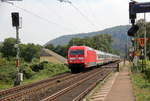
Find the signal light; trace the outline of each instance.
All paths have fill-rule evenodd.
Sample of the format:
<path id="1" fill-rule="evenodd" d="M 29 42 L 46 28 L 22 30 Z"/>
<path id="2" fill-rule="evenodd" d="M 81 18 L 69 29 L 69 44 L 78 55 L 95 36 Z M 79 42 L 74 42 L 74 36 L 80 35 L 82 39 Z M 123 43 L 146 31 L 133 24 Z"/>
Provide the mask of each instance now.
<path id="1" fill-rule="evenodd" d="M 128 31 L 128 35 L 130 36 L 134 36 L 135 34 L 135 32 L 136 34 L 139 29 L 139 26 L 137 25 L 133 25 Z"/>
<path id="2" fill-rule="evenodd" d="M 129 17 L 131 20 L 132 25 L 134 25 L 136 17 L 136 13 L 132 13 L 132 6 L 137 2 L 134 1 L 132 2 L 130 2 L 129 5 Z"/>
<path id="3" fill-rule="evenodd" d="M 13 12 L 12 14 L 11 12 L 12 20 L 12 26 L 16 27 L 19 26 L 19 13 L 17 12 Z"/>
<path id="4" fill-rule="evenodd" d="M 134 2 L 130 2 L 129 5 L 129 18 L 132 19 L 136 19 L 136 13 L 132 13 L 132 6 L 138 2 L 132 1 Z"/>
<path id="5" fill-rule="evenodd" d="M 136 14 L 133 14 L 129 13 L 129 18 L 132 19 L 136 19 Z"/>

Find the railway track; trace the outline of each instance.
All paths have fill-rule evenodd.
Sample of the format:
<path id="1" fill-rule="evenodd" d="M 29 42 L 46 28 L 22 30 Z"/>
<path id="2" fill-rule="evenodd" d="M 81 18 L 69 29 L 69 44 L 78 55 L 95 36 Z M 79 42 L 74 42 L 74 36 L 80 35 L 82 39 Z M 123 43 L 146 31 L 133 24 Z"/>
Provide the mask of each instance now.
<path id="1" fill-rule="evenodd" d="M 4 96 L 6 96 L 13 93 L 17 92 L 21 90 L 24 90 L 28 88 L 34 87 L 35 85 L 39 85 L 46 82 L 55 80 L 61 78 L 65 77 L 66 76 L 70 75 L 70 73 L 64 73 L 66 74 L 62 74 L 48 79 L 44 80 L 34 83 L 26 85 L 19 86 L 8 89 L 0 91 L 0 98 Z"/>
<path id="2" fill-rule="evenodd" d="M 112 70 L 112 67 L 111 69 L 109 68 L 104 68 L 100 70 L 90 75 L 89 75 L 83 79 L 79 80 L 75 83 L 74 83 L 67 87 L 63 89 L 58 92 L 53 94 L 45 99 L 41 100 L 44 101 L 50 101 L 54 100 L 59 101 L 77 101 L 83 98 L 87 93 L 89 91 L 100 81 L 104 79 Z"/>
<path id="3" fill-rule="evenodd" d="M 30 101 L 28 100 L 33 101 L 34 99 L 33 97 L 33 100 L 30 100 L 32 97 L 38 95 L 38 94 L 43 95 L 41 92 L 45 92 L 49 89 L 55 89 L 53 90 L 54 92 L 57 88 L 58 85 L 61 89 L 60 85 L 65 82 L 66 83 L 73 81 L 73 79 L 77 78 L 76 79 L 82 74 L 83 75 L 82 73 L 76 74 L 72 74 L 68 73 L 70 74 L 66 74 L 55 77 L 47 80 L 42 80 L 44 81 L 39 82 L 29 85 L 19 87 L 15 87 L 11 89 L 9 89 L 10 91 L 9 93 L 8 90 L 6 90 L 7 94 L 5 95 L 4 93 L 5 91 L 2 91 L 4 95 L 0 98 L 0 101 L 10 101 L 10 100 L 14 101 L 12 100 L 17 101 L 15 100 L 19 101 L 23 100 Z M 15 90 L 15 92 L 12 91 Z M 36 99 L 35 101 L 37 101 Z"/>
<path id="4" fill-rule="evenodd" d="M 70 79 L 65 80 L 65 81 L 58 84 L 54 86 L 49 88 L 50 89 L 47 89 L 43 92 L 41 92 L 37 94 L 36 93 L 36 97 L 31 97 L 33 98 L 30 97 L 24 100 L 27 101 L 40 101 L 47 97 L 48 96 L 50 96 L 60 91 L 65 88 L 66 88 L 71 85 L 77 82 L 78 81 L 83 79 L 87 77 L 92 74 L 93 74 L 98 70 L 96 69 L 88 72 L 76 74 L 76 76 Z M 99 70 L 101 69 L 103 68 L 99 68 Z"/>
<path id="5" fill-rule="evenodd" d="M 57 76 L 52 78 L 35 83 L 28 85 L 20 86 L 16 87 L 3 91 L 0 92 L 0 101 L 42 101 L 49 101 L 53 100 L 64 101 L 69 101 L 73 100 L 76 101 L 80 99 L 89 91 L 100 81 L 104 79 L 113 69 L 114 68 L 106 68 L 109 67 L 113 67 L 117 65 L 115 63 L 113 66 L 113 62 L 112 64 L 107 65 L 100 68 L 95 69 L 84 73 L 72 74 L 68 73 Z M 68 98 L 68 96 L 71 96 L 74 95 L 73 97 L 69 97 L 70 99 L 66 99 Z M 79 92 L 75 94 L 73 92 Z M 69 94 L 70 94 L 72 95 L 68 95 Z M 88 86 L 89 85 L 91 86 Z"/>
<path id="6" fill-rule="evenodd" d="M 41 82 L 38 82 L 26 85 L 14 87 L 6 90 L 0 91 L 0 101 L 6 101 L 13 100 L 15 98 L 19 97 L 24 96 L 24 94 L 32 93 L 33 92 L 49 85 L 52 84 L 58 83 L 68 78 L 70 78 L 76 75 L 72 75 L 71 73 L 64 73 L 66 74 L 62 74 L 48 79 L 40 81 Z"/>

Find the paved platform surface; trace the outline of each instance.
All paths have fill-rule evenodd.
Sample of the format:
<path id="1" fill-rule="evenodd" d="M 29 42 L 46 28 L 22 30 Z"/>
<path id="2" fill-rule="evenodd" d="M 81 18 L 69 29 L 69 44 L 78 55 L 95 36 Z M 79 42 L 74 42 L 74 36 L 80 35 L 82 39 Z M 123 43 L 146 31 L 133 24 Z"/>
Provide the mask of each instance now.
<path id="1" fill-rule="evenodd" d="M 129 68 L 125 67 L 122 72 L 120 72 L 116 79 L 115 83 L 113 85 L 111 90 L 108 94 L 105 100 L 103 101 L 135 101 L 133 93 L 131 80 L 129 74 L 128 69 Z"/>
<path id="2" fill-rule="evenodd" d="M 104 85 L 91 97 L 90 101 L 135 101 L 132 88 L 132 84 L 130 78 L 127 66 L 121 71 L 122 72 L 116 73 L 111 77 L 110 77 Z"/>

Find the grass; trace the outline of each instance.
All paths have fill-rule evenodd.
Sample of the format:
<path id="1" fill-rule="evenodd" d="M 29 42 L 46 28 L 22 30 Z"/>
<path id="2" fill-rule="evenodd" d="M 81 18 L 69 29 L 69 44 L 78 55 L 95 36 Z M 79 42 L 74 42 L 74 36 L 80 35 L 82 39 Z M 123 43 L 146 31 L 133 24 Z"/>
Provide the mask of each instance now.
<path id="1" fill-rule="evenodd" d="M 61 64 L 45 63 L 42 64 L 42 65 L 35 67 L 35 69 L 39 69 L 39 71 L 34 71 L 32 70 L 32 66 L 33 64 L 24 63 L 24 66 L 22 63 L 22 67 L 21 65 L 20 69 L 24 74 L 24 81 L 20 83 L 22 84 L 26 84 L 36 82 L 41 80 L 46 79 L 53 76 L 69 71 L 69 69 L 65 66 Z M 16 68 L 14 63 L 13 62 L 11 63 L 7 63 L 3 65 L 0 66 L 0 90 L 4 90 L 4 89 L 13 87 L 14 82 L 15 80 Z M 42 69 L 38 67 L 40 67 L 43 66 L 43 68 Z"/>
<path id="2" fill-rule="evenodd" d="M 70 70 L 66 67 L 63 68 L 65 69 L 60 69 L 57 71 L 53 71 L 49 73 L 47 69 L 42 70 L 34 75 L 31 79 L 25 79 L 22 83 L 22 84 L 26 84 L 36 82 L 41 80 L 46 79 L 59 74 L 66 72 L 67 72 Z M 57 64 L 56 63 L 56 65 L 57 65 Z"/>
<path id="3" fill-rule="evenodd" d="M 13 85 L 4 83 L 2 82 L 0 82 L 0 90 L 4 90 L 4 89 L 13 87 Z"/>
<path id="4" fill-rule="evenodd" d="M 8 64 L 0 66 L 0 90 L 1 90 L 12 87 L 13 85 L 13 81 L 15 77 L 15 74 L 16 70 L 15 65 L 11 64 Z"/>
<path id="5" fill-rule="evenodd" d="M 149 81 L 145 78 L 145 74 L 137 73 L 133 73 L 135 74 L 132 74 L 133 87 L 135 96 L 136 97 L 136 101 L 150 101 L 150 85 Z"/>
<path id="6" fill-rule="evenodd" d="M 132 73 L 131 78 L 132 78 L 133 88 L 135 96 L 136 101 L 150 101 L 150 80 L 148 79 L 146 74 L 145 73 L 141 73 L 139 72 L 137 73 Z M 150 67 L 150 61 L 148 62 L 147 71 L 148 71 Z"/>

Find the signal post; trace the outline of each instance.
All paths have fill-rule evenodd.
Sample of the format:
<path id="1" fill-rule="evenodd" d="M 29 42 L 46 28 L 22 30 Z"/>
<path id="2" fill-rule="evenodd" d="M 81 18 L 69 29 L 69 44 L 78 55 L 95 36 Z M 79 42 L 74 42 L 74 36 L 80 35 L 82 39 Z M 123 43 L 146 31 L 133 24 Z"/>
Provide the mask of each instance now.
<path id="1" fill-rule="evenodd" d="M 132 26 L 128 31 L 128 35 L 132 37 L 135 37 L 135 35 L 139 29 L 139 26 L 135 25 L 136 14 L 139 13 L 144 13 L 145 26 L 144 38 L 141 38 L 139 42 L 142 48 L 142 53 L 143 61 L 145 58 L 145 68 L 146 66 L 146 59 L 147 61 L 146 54 L 146 39 L 147 41 L 146 35 L 147 31 L 146 33 L 146 13 L 145 15 L 146 12 L 150 12 L 150 2 L 144 2 L 140 3 L 135 1 L 133 1 L 129 3 L 129 17 L 131 21 L 132 25 Z"/>
<path id="2" fill-rule="evenodd" d="M 21 76 L 23 76 L 21 72 L 20 74 L 19 65 L 20 65 L 19 56 L 19 42 L 20 44 L 19 35 L 19 24 L 20 26 L 19 21 L 19 13 L 17 12 L 13 12 L 12 14 L 11 12 L 12 20 L 12 26 L 15 27 L 16 27 L 16 41 L 15 48 L 17 49 L 16 60 L 16 79 L 14 83 L 14 86 L 20 85 L 20 83 L 23 77 Z"/>
<path id="3" fill-rule="evenodd" d="M 11 12 L 12 22 L 12 26 L 15 27 L 16 27 L 16 43 L 15 48 L 17 49 L 16 60 L 16 73 L 17 71 L 16 75 L 16 79 L 14 83 L 14 86 L 20 85 L 20 83 L 23 79 L 23 75 L 24 74 L 20 73 L 19 68 L 19 63 L 20 65 L 19 60 L 19 42 L 20 44 L 19 37 L 19 27 L 20 29 L 19 22 L 19 13 L 17 12 L 13 12 L 12 14 Z M 6 3 L 13 4 L 13 3 L 9 1 L 23 1 L 21 0 L 0 0 L 0 1 Z"/>

